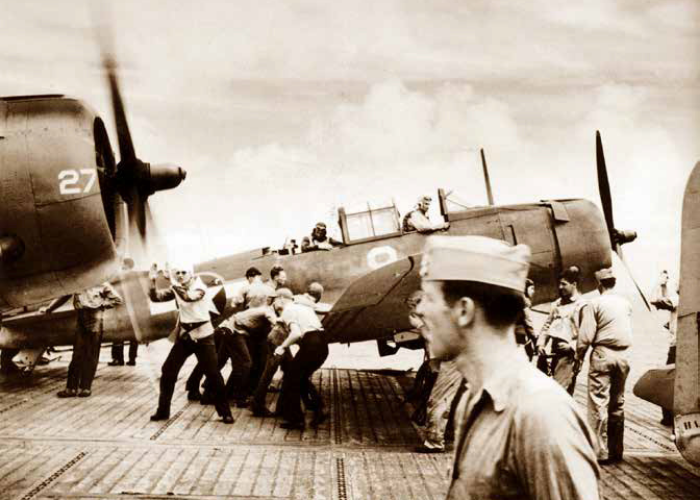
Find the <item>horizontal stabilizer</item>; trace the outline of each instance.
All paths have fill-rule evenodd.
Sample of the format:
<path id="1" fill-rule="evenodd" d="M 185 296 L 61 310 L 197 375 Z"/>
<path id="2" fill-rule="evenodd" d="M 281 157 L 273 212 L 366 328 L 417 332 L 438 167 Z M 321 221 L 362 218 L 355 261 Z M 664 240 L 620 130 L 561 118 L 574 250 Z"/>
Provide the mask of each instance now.
<path id="1" fill-rule="evenodd" d="M 669 365 L 663 368 L 649 370 L 638 380 L 634 387 L 633 392 L 636 396 L 670 411 L 673 411 L 675 371 L 675 365 Z"/>

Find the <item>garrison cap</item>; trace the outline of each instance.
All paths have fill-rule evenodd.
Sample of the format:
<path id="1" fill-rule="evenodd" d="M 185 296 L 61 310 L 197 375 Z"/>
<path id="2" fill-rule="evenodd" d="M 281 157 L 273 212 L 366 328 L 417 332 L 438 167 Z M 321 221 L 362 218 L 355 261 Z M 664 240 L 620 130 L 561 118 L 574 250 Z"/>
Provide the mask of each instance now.
<path id="1" fill-rule="evenodd" d="M 511 246 L 500 240 L 479 236 L 431 236 L 427 242 L 422 262 L 421 273 L 424 281 L 470 281 L 479 282 L 515 290 L 520 292 L 524 290 L 529 268 L 530 250 L 526 245 Z"/>
<path id="2" fill-rule="evenodd" d="M 604 268 L 596 272 L 595 275 L 596 278 L 599 282 L 603 280 L 608 279 L 615 278 L 615 276 L 612 267 L 608 268 Z"/>

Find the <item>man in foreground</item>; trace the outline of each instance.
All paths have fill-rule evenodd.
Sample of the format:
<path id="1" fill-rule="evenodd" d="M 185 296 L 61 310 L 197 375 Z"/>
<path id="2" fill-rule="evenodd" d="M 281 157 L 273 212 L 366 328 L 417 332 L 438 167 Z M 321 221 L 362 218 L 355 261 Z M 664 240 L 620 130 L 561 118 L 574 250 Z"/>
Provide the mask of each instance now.
<path id="1" fill-rule="evenodd" d="M 515 342 L 514 326 L 524 306 L 523 293 L 529 265 L 529 248 L 522 245 L 511 247 L 500 241 L 482 237 L 433 237 L 428 240 L 422 268 L 424 296 L 417 310 L 426 323 L 435 356 L 453 360 L 469 385 L 468 392 L 462 400 L 456 417 L 457 433 L 455 461 L 447 499 L 480 498 L 581 499 L 599 500 L 598 471 L 591 432 L 575 407 L 575 403 L 563 389 L 532 366 Z"/>

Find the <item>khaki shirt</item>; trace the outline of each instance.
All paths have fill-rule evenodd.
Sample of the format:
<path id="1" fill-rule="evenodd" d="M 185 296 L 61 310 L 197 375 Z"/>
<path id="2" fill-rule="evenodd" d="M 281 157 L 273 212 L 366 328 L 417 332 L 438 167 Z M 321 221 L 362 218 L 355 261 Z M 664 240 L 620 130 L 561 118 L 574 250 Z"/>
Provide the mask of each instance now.
<path id="1" fill-rule="evenodd" d="M 278 320 L 277 316 L 271 306 L 261 306 L 251 308 L 235 314 L 230 318 L 223 322 L 220 326 L 229 328 L 232 332 L 245 335 L 266 335 Z"/>
<path id="2" fill-rule="evenodd" d="M 619 350 L 623 350 L 630 347 L 632 343 L 632 327 L 631 323 L 632 309 L 628 299 L 612 293 L 605 293 L 590 303 L 588 317 L 583 320 L 577 345 L 578 357 L 582 359 L 589 346 L 601 346 Z"/>
<path id="3" fill-rule="evenodd" d="M 447 499 L 484 499 L 599 500 L 598 478 L 599 474 L 591 431 L 575 406 L 575 402 L 560 386 L 530 365 L 522 352 L 518 354 L 514 361 L 504 362 L 502 372 L 486 382 L 481 390 L 467 393 L 460 403 L 456 419 L 457 431 L 455 462 L 452 481 L 447 495 Z"/>
<path id="4" fill-rule="evenodd" d="M 274 295 L 274 288 L 267 284 L 257 281 L 250 284 L 246 284 L 241 290 L 239 296 L 234 299 L 235 303 L 242 305 L 244 309 L 269 305 L 268 304 L 269 298 Z"/>
<path id="5" fill-rule="evenodd" d="M 552 352 L 565 352 L 570 350 L 575 352 L 580 328 L 589 311 L 588 303 L 579 293 L 565 302 L 561 298 L 552 303 L 550 312 L 542 327 L 538 342 L 538 345 L 543 346 L 549 336 L 552 338 Z"/>

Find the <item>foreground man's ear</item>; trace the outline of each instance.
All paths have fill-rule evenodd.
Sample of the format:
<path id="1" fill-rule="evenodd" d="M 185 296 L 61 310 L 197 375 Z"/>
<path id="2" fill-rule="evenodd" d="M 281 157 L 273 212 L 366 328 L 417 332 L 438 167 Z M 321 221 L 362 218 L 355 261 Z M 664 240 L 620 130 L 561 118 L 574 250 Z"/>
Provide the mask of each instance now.
<path id="1" fill-rule="evenodd" d="M 464 328 L 468 326 L 473 322 L 475 314 L 475 306 L 474 302 L 471 298 L 467 297 L 463 297 L 454 306 L 456 311 L 457 317 L 457 323 L 460 328 Z"/>

